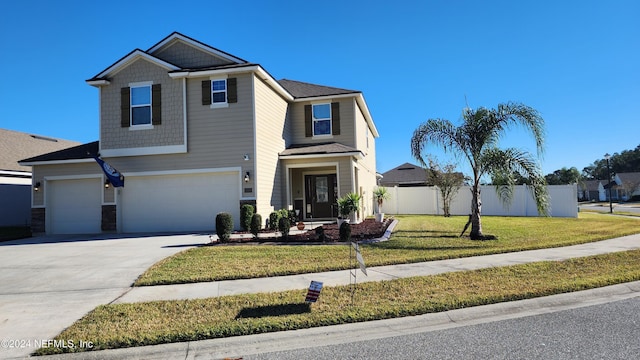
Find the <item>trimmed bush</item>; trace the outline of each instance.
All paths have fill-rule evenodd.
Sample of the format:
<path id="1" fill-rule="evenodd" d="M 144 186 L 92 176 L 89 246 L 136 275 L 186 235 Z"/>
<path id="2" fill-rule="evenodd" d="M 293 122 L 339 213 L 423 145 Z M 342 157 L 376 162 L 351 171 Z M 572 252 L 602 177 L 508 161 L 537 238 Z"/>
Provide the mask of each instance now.
<path id="1" fill-rule="evenodd" d="M 233 227 L 233 220 L 231 214 L 224 212 L 216 214 L 216 234 L 218 235 L 220 242 L 225 243 L 229 241 Z"/>
<path id="2" fill-rule="evenodd" d="M 291 224 L 288 217 L 281 217 L 278 222 L 278 227 L 280 232 L 282 233 L 282 237 L 286 239 L 288 238 L 289 233 L 291 225 Z"/>
<path id="3" fill-rule="evenodd" d="M 251 232 L 257 239 L 257 236 L 262 227 L 262 218 L 260 214 L 254 214 L 251 219 L 250 230 L 251 228 Z"/>
<path id="4" fill-rule="evenodd" d="M 254 214 L 254 206 L 249 204 L 243 204 L 240 210 L 240 222 L 241 228 L 245 231 L 249 231 L 251 224 L 252 218 Z"/>
<path id="5" fill-rule="evenodd" d="M 279 220 L 281 217 L 281 213 L 278 211 L 273 211 L 269 216 L 269 229 L 277 231 L 278 229 L 279 224 Z"/>
<path id="6" fill-rule="evenodd" d="M 340 226 L 339 231 L 339 235 L 340 239 L 342 242 L 346 242 L 350 241 L 351 237 L 351 227 L 350 223 L 346 222 L 343 222 Z"/>

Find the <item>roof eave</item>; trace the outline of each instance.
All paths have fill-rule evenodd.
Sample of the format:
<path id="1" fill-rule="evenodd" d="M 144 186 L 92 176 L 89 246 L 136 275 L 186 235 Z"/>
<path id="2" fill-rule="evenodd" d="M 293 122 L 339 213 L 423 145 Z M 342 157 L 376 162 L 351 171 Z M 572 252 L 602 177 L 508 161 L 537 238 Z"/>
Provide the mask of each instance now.
<path id="1" fill-rule="evenodd" d="M 266 71 L 259 65 L 247 65 L 249 66 L 217 69 L 200 70 L 182 71 L 177 71 L 169 73 L 169 76 L 174 79 L 204 77 L 208 76 L 225 75 L 234 73 L 253 72 L 270 86 L 280 95 L 288 101 L 294 101 L 294 97 L 286 90 Z"/>
<path id="2" fill-rule="evenodd" d="M 340 157 L 344 157 L 351 156 L 355 157 L 359 160 L 363 159 L 363 154 L 359 150 L 355 152 L 335 153 L 311 154 L 286 155 L 279 155 L 279 159 L 287 160 L 288 159 L 294 160 L 299 159 L 315 159 L 319 158 Z"/>
<path id="3" fill-rule="evenodd" d="M 94 162 L 95 160 L 91 158 L 86 158 L 82 159 L 74 159 L 62 160 L 40 161 L 19 161 L 18 164 L 24 166 L 48 165 L 66 164 L 70 164 L 87 163 Z"/>
<path id="4" fill-rule="evenodd" d="M 177 66 L 153 56 L 139 49 L 136 49 L 131 52 L 92 78 L 86 81 L 91 85 L 94 85 L 89 82 L 95 82 L 99 80 L 106 80 L 106 77 L 116 72 L 121 68 L 126 65 L 138 58 L 143 58 L 149 61 L 167 69 L 167 70 L 174 71 L 180 70 L 181 69 Z"/>

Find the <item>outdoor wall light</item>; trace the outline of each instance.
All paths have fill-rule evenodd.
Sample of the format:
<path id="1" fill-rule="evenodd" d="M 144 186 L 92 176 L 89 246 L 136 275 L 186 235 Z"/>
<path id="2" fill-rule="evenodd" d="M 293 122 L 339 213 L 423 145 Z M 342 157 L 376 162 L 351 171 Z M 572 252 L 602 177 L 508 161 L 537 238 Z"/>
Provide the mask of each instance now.
<path id="1" fill-rule="evenodd" d="M 244 178 L 244 182 L 247 183 L 250 181 L 250 173 L 247 171 L 245 174 Z"/>
<path id="2" fill-rule="evenodd" d="M 249 154 L 244 154 L 243 159 L 246 161 L 248 161 L 250 158 Z"/>
<path id="3" fill-rule="evenodd" d="M 37 192 L 40 190 L 41 184 L 40 182 L 36 182 L 34 186 L 34 191 Z"/>
<path id="4" fill-rule="evenodd" d="M 104 183 L 105 190 L 106 188 L 107 190 L 110 186 L 110 183 L 109 179 L 106 179 Z"/>

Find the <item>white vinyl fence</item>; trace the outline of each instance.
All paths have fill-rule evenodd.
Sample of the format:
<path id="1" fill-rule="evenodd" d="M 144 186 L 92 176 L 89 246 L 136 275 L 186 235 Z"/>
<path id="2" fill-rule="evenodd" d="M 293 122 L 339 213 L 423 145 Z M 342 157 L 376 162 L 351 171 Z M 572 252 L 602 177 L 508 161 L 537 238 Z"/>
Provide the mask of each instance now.
<path id="1" fill-rule="evenodd" d="M 388 187 L 390 198 L 383 203 L 383 211 L 388 214 L 422 214 L 439 215 L 443 214 L 442 201 L 439 190 L 435 187 Z M 481 186 L 482 215 L 507 216 L 539 216 L 535 202 L 530 191 L 525 185 L 514 187 L 512 203 L 509 207 L 505 207 L 497 194 L 494 186 Z M 578 217 L 577 189 L 576 185 L 550 185 L 548 189 L 550 200 L 550 215 L 554 217 Z M 451 215 L 467 215 L 471 213 L 471 203 L 472 195 L 469 186 L 463 186 L 458 191 L 451 203 L 450 211 Z"/>

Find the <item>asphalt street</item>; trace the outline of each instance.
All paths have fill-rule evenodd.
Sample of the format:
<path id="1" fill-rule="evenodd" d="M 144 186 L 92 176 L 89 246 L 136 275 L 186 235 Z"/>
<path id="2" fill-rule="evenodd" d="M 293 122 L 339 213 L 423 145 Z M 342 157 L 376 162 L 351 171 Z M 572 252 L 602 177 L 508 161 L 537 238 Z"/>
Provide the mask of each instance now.
<path id="1" fill-rule="evenodd" d="M 281 352 L 272 352 L 242 357 L 246 360 L 262 360 L 277 359 L 282 360 L 315 359 L 505 359 L 617 359 L 624 360 L 640 358 L 640 297 L 631 299 L 557 312 L 435 331 L 425 332 L 394 337 L 334 345 L 307 348 Z"/>

